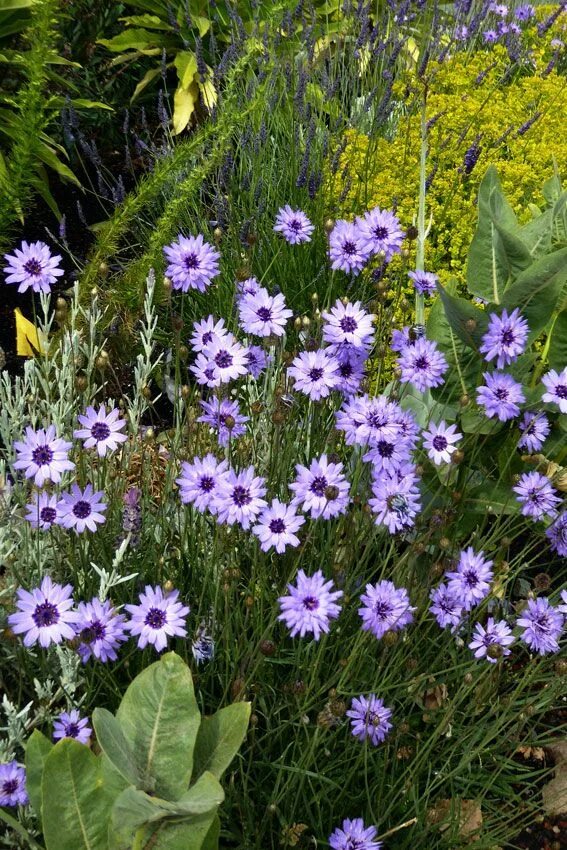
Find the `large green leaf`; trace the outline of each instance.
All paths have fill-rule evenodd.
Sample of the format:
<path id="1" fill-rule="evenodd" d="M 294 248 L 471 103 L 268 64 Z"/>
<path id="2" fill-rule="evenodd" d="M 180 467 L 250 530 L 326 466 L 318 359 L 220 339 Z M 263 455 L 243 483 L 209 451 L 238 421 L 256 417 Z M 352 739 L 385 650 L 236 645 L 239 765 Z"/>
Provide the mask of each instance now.
<path id="1" fill-rule="evenodd" d="M 175 47 L 176 41 L 169 36 L 155 32 L 142 28 L 128 28 L 110 39 L 99 39 L 97 43 L 103 45 L 109 50 L 113 52 L 119 53 L 125 50 L 135 50 L 144 51 L 158 47 Z"/>
<path id="2" fill-rule="evenodd" d="M 563 248 L 537 260 L 517 278 L 515 282 L 506 288 L 502 298 L 502 306 L 510 310 L 518 307 L 527 320 L 530 328 L 530 339 L 536 338 L 550 320 L 556 307 L 563 288 L 567 280 L 567 248 Z"/>
<path id="3" fill-rule="evenodd" d="M 167 799 L 176 800 L 188 787 L 193 767 L 193 753 L 201 716 L 195 699 L 193 684 L 189 669 L 182 659 L 174 653 L 168 653 L 137 676 L 128 688 L 117 713 L 117 717 L 125 737 L 133 753 L 143 788 Z"/>
<path id="4" fill-rule="evenodd" d="M 216 811 L 193 818 L 190 822 L 170 823 L 164 820 L 147 828 L 140 846 L 151 848 L 155 850 L 202 850 L 208 840 L 208 836 L 217 819 Z"/>
<path id="5" fill-rule="evenodd" d="M 116 769 L 128 782 L 136 785 L 140 780 L 134 755 L 118 721 L 109 711 L 103 708 L 95 708 L 92 718 L 98 744 Z"/>
<path id="6" fill-rule="evenodd" d="M 27 792 L 31 803 L 38 816 L 41 816 L 41 804 L 42 800 L 41 791 L 41 787 L 42 777 L 45 761 L 48 755 L 53 748 L 52 742 L 38 730 L 34 730 L 28 739 L 25 750 L 26 785 Z"/>
<path id="7" fill-rule="evenodd" d="M 59 742 L 51 751 L 45 761 L 42 783 L 42 809 L 43 833 L 47 850 L 107 850 L 108 825 L 116 794 L 116 787 L 104 781 L 101 762 L 88 747 L 73 739 L 66 738 Z"/>
<path id="8" fill-rule="evenodd" d="M 451 328 L 459 339 L 468 347 L 478 350 L 483 336 L 486 332 L 488 325 L 488 317 L 487 313 L 474 306 L 471 302 L 459 297 L 450 294 L 438 283 L 437 288 L 439 292 L 447 320 Z"/>
<path id="9" fill-rule="evenodd" d="M 497 305 L 512 272 L 511 262 L 506 251 L 507 243 L 514 247 L 515 265 L 519 248 L 513 234 L 517 231 L 516 217 L 502 191 L 496 168 L 490 165 L 480 185 L 478 196 L 478 225 L 469 250 L 467 269 L 467 287 L 471 293 Z M 507 235 L 502 237 L 501 232 Z"/>
<path id="10" fill-rule="evenodd" d="M 194 758 L 195 760 L 194 775 L 198 776 L 205 771 L 212 773 L 215 777 L 220 778 L 237 753 L 245 737 L 249 721 L 251 707 L 249 702 L 236 702 L 218 711 L 210 717 L 204 717 L 199 728 Z"/>
<path id="11" fill-rule="evenodd" d="M 567 307 L 558 314 L 552 329 L 548 353 L 548 361 L 550 368 L 560 371 L 567 366 Z"/>

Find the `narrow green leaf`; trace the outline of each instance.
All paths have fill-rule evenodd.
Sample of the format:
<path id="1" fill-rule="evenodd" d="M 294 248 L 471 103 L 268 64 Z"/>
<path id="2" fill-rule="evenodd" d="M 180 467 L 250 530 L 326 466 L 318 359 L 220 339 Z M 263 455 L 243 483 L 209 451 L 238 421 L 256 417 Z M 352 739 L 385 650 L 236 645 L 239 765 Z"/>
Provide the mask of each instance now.
<path id="1" fill-rule="evenodd" d="M 137 785 L 140 781 L 134 755 L 123 733 L 119 722 L 109 711 L 103 708 L 96 708 L 93 713 L 92 718 L 97 740 L 101 748 L 118 772 L 131 784 Z"/>
<path id="2" fill-rule="evenodd" d="M 33 838 L 19 821 L 2 808 L 0 808 L 0 821 L 4 821 L 11 829 L 24 839 L 33 850 L 43 850 L 42 846 Z"/>
<path id="3" fill-rule="evenodd" d="M 249 721 L 251 706 L 249 702 L 236 702 L 218 711 L 212 716 L 203 718 L 199 729 L 195 751 L 195 761 L 194 776 L 198 776 L 207 770 L 219 779 L 236 755 L 245 737 Z"/>
<path id="4" fill-rule="evenodd" d="M 193 752 L 200 720 L 200 715 L 195 698 L 193 684 L 189 669 L 183 660 L 174 653 L 168 653 L 137 676 L 128 688 L 117 713 L 117 717 L 125 737 L 134 755 L 138 771 L 145 789 L 153 792 L 166 799 L 176 799 L 188 788 L 193 766 Z"/>
<path id="5" fill-rule="evenodd" d="M 41 785 L 42 777 L 45 761 L 53 746 L 52 742 L 38 730 L 34 730 L 28 739 L 25 750 L 26 785 L 27 792 L 31 803 L 38 816 L 41 816 L 41 804 L 42 800 L 41 791 Z"/>

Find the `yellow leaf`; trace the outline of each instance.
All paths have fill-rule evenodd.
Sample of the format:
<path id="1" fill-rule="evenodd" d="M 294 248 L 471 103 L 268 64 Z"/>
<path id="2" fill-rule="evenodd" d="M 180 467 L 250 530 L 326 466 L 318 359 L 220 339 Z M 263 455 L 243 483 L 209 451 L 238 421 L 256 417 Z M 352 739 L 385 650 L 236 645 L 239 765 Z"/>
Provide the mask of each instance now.
<path id="1" fill-rule="evenodd" d="M 210 111 L 213 108 L 217 101 L 218 97 L 216 89 L 214 85 L 210 80 L 205 80 L 207 81 L 198 84 L 204 106 Z"/>
<path id="2" fill-rule="evenodd" d="M 185 129 L 194 111 L 198 97 L 199 89 L 197 83 L 192 83 L 187 90 L 179 86 L 176 91 L 174 97 L 173 130 L 174 134 L 179 134 Z"/>
<path id="3" fill-rule="evenodd" d="M 18 356 L 32 357 L 38 352 L 42 352 L 46 351 L 47 345 L 47 341 L 41 331 L 36 328 L 35 325 L 24 317 L 19 308 L 15 308 L 14 312 L 16 325 L 16 351 Z"/>
<path id="4" fill-rule="evenodd" d="M 179 83 L 179 87 L 188 90 L 197 72 L 197 60 L 194 53 L 187 51 L 180 51 L 176 56 L 174 62 L 177 72 Z"/>

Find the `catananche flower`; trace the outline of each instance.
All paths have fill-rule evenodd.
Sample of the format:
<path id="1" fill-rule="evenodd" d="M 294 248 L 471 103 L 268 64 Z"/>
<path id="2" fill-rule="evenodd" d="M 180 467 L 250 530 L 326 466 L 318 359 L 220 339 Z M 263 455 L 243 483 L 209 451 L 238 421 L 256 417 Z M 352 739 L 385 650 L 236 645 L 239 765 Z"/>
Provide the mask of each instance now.
<path id="1" fill-rule="evenodd" d="M 457 431 L 454 424 L 447 426 L 443 419 L 438 425 L 432 422 L 429 425 L 429 429 L 423 432 L 424 444 L 430 459 L 437 465 L 444 463 L 449 463 L 452 455 L 456 449 L 455 444 L 461 439 L 463 435 Z"/>
<path id="2" fill-rule="evenodd" d="M 400 382 L 405 383 L 410 383 L 420 392 L 424 392 L 428 388 L 439 386 L 443 383 L 443 376 L 448 368 L 448 364 L 443 354 L 438 350 L 435 342 L 422 337 L 417 339 L 414 343 L 407 346 L 400 354 L 397 360 L 397 364 L 401 371 Z"/>
<path id="3" fill-rule="evenodd" d="M 363 455 L 363 461 L 373 464 L 373 474 L 375 478 L 379 477 L 382 472 L 393 473 L 397 471 L 403 463 L 408 461 L 411 449 L 406 439 L 400 433 L 397 437 L 383 438 L 375 442 L 370 450 Z"/>
<path id="4" fill-rule="evenodd" d="M 392 330 L 392 339 L 390 347 L 393 351 L 400 353 L 405 350 L 407 346 L 414 343 L 410 337 L 410 326 L 406 326 L 400 330 L 396 329 Z"/>
<path id="5" fill-rule="evenodd" d="M 167 647 L 168 637 L 187 637 L 186 618 L 190 611 L 189 606 L 184 606 L 178 599 L 180 591 L 174 590 L 164 593 L 161 587 L 157 586 L 146 585 L 145 592 L 140 594 L 138 605 L 126 604 L 125 608 L 132 617 L 126 624 L 126 629 L 134 636 L 138 636 L 138 648 L 143 649 L 149 644 L 153 645 L 157 652 L 161 652 Z"/>
<path id="6" fill-rule="evenodd" d="M 524 4 L 519 6 L 514 10 L 514 14 L 517 20 L 521 22 L 526 22 L 530 20 L 535 15 L 535 11 L 534 7 L 530 4 Z"/>
<path id="7" fill-rule="evenodd" d="M 409 271 L 408 276 L 411 280 L 416 291 L 425 295 L 432 295 L 436 293 L 438 278 L 437 274 L 421 270 Z"/>
<path id="8" fill-rule="evenodd" d="M 525 398 L 521 384 L 517 382 L 507 373 L 482 373 L 486 384 L 477 388 L 477 402 L 484 407 L 486 416 L 490 418 L 497 417 L 501 422 L 517 417 L 520 413 L 519 403 L 525 402 Z"/>
<path id="9" fill-rule="evenodd" d="M 13 468 L 23 470 L 26 478 L 33 478 L 36 485 L 41 488 L 46 481 L 60 482 L 63 472 L 74 469 L 75 464 L 68 460 L 68 452 L 72 444 L 57 437 L 55 427 L 52 425 L 45 429 L 34 430 L 29 426 L 25 428 L 25 441 L 14 441 L 14 447 L 18 455 Z"/>
<path id="10" fill-rule="evenodd" d="M 471 650 L 474 650 L 474 656 L 477 658 L 484 658 L 491 663 L 496 663 L 499 657 L 507 656 L 512 653 L 507 647 L 513 643 L 515 639 L 509 626 L 504 620 L 496 621 L 492 617 L 488 617 L 485 627 L 478 623 L 476 624 L 473 639 L 468 645 Z"/>
<path id="11" fill-rule="evenodd" d="M 63 493 L 61 498 L 57 505 L 58 515 L 58 524 L 69 529 L 74 529 L 77 534 L 82 533 L 87 529 L 93 532 L 97 530 L 97 525 L 105 522 L 104 513 L 108 506 L 100 500 L 105 496 L 102 491 L 94 491 L 92 485 L 88 484 L 83 491 L 74 483 L 71 488 L 71 492 Z"/>
<path id="12" fill-rule="evenodd" d="M 375 445 L 381 440 L 399 437 L 401 432 L 399 421 L 399 414 L 401 410 L 397 404 L 390 402 L 386 396 L 370 397 L 366 395 L 348 399 L 336 415 L 336 425 L 337 429 L 344 432 L 347 445 Z"/>
<path id="13" fill-rule="evenodd" d="M 382 843 L 375 840 L 377 834 L 377 830 L 375 826 L 365 827 L 363 820 L 359 818 L 353 819 L 345 819 L 342 824 L 341 828 L 336 828 L 329 838 L 329 844 L 332 850 L 380 850 Z"/>
<path id="14" fill-rule="evenodd" d="M 448 580 L 448 591 L 459 599 L 467 612 L 487 596 L 493 576 L 492 566 L 493 562 L 485 558 L 483 552 L 475 553 L 471 546 L 460 552 L 460 556 L 455 570 L 446 572 L 446 576 Z"/>
<path id="15" fill-rule="evenodd" d="M 368 503 L 375 515 L 375 525 L 385 525 L 392 535 L 415 524 L 415 518 L 421 509 L 420 494 L 417 484 L 418 480 L 413 467 L 406 471 L 403 465 L 393 472 L 383 471 L 374 477 L 372 484 L 373 497 L 369 499 Z"/>
<path id="16" fill-rule="evenodd" d="M 360 741 L 368 739 L 375 746 L 381 743 L 386 737 L 392 726 L 390 719 L 392 715 L 392 711 L 384 705 L 383 700 L 377 698 L 375 694 L 370 694 L 368 698 L 361 694 L 359 698 L 354 698 L 351 705 L 351 709 L 346 711 L 346 715 L 351 719 L 352 734 Z"/>
<path id="17" fill-rule="evenodd" d="M 295 533 L 305 522 L 305 518 L 297 514 L 294 505 L 287 505 L 274 498 L 271 505 L 263 510 L 258 519 L 258 524 L 252 527 L 252 532 L 259 538 L 262 551 L 266 552 L 273 547 L 280 554 L 284 552 L 287 546 L 297 547 L 300 541 Z"/>
<path id="18" fill-rule="evenodd" d="M 0 806 L 5 807 L 13 807 L 19 805 L 27 805 L 29 801 L 26 789 L 26 775 L 25 768 L 13 760 L 11 762 L 0 764 Z"/>
<path id="19" fill-rule="evenodd" d="M 556 506 L 561 502 L 547 477 L 536 471 L 522 474 L 513 489 L 522 507 L 521 513 L 525 516 L 531 517 L 534 521 L 541 519 L 546 515 L 555 516 L 557 512 Z"/>
<path id="20" fill-rule="evenodd" d="M 405 588 L 397 588 L 390 580 L 383 580 L 374 585 L 366 584 L 366 593 L 361 595 L 362 606 L 357 610 L 363 621 L 362 630 L 371 632 L 377 639 L 381 639 L 387 631 L 397 631 L 406 627 L 413 619 L 413 612 L 417 609 L 410 605 L 408 593 Z"/>
<path id="21" fill-rule="evenodd" d="M 301 568 L 297 575 L 296 585 L 287 584 L 289 595 L 280 597 L 278 600 L 282 613 L 278 616 L 278 620 L 284 621 L 290 632 L 291 637 L 299 636 L 303 637 L 308 633 L 312 633 L 314 640 L 318 641 L 322 633 L 328 633 L 330 629 L 330 621 L 338 617 L 342 606 L 335 603 L 343 594 L 342 590 L 335 591 L 331 580 L 325 581 L 322 571 L 318 570 L 311 576 L 307 576 Z"/>
<path id="22" fill-rule="evenodd" d="M 232 334 L 228 333 L 222 338 L 213 337 L 210 343 L 199 353 L 191 370 L 195 375 L 198 383 L 212 387 L 216 387 L 235 379 L 248 372 L 247 349 L 237 341 Z"/>
<path id="23" fill-rule="evenodd" d="M 259 292 L 253 295 L 246 295 L 239 299 L 238 303 L 239 317 L 239 322 L 245 333 L 261 337 L 276 336 L 283 336 L 285 332 L 285 326 L 289 318 L 293 315 L 292 311 L 286 308 L 285 298 L 281 293 L 271 296 L 266 289 L 260 288 Z"/>
<path id="24" fill-rule="evenodd" d="M 58 497 L 55 495 L 49 495 L 46 491 L 34 492 L 32 498 L 32 502 L 26 505 L 27 512 L 25 519 L 30 522 L 33 528 L 38 528 L 43 531 L 49 530 L 57 521 L 57 509 Z"/>
<path id="25" fill-rule="evenodd" d="M 220 399 L 214 395 L 210 402 L 199 401 L 205 414 L 197 418 L 198 422 L 209 424 L 218 434 L 218 441 L 220 446 L 227 446 L 230 440 L 234 440 L 246 433 L 245 423 L 249 421 L 249 417 L 241 414 L 238 403 L 227 399 Z"/>
<path id="26" fill-rule="evenodd" d="M 89 721 L 88 718 L 81 718 L 78 710 L 72 709 L 69 713 L 65 712 L 61 713 L 58 718 L 54 721 L 53 732 L 53 739 L 56 741 L 65 738 L 73 738 L 85 745 L 89 744 L 92 732 L 92 728 L 88 725 Z"/>
<path id="27" fill-rule="evenodd" d="M 294 210 L 287 204 L 279 210 L 275 222 L 274 231 L 281 233 L 288 243 L 295 245 L 300 243 L 311 241 L 311 237 L 314 227 L 304 212 L 300 210 Z"/>
<path id="28" fill-rule="evenodd" d="M 117 660 L 117 650 L 121 643 L 127 640 L 125 632 L 125 617 L 117 612 L 109 600 L 102 601 L 95 596 L 90 602 L 80 602 L 77 608 L 78 617 L 74 627 L 76 631 L 77 637 L 80 642 L 77 650 L 84 664 L 92 657 L 104 662 Z"/>
<path id="29" fill-rule="evenodd" d="M 216 338 L 217 340 L 226 336 L 228 332 L 225 326 L 224 319 L 216 320 L 213 315 L 209 315 L 207 318 L 193 324 L 194 333 L 190 339 L 190 344 L 193 351 L 197 353 L 204 349 Z"/>
<path id="30" fill-rule="evenodd" d="M 216 513 L 216 507 L 214 503 L 214 499 L 220 483 L 227 478 L 229 469 L 227 460 L 219 461 L 210 453 L 201 459 L 195 456 L 192 463 L 182 462 L 181 476 L 175 480 L 180 489 L 180 497 L 182 502 L 186 504 L 193 504 L 197 510 L 203 512 L 207 510 Z"/>
<path id="31" fill-rule="evenodd" d="M 124 442 L 128 439 L 126 434 L 119 433 L 125 427 L 126 421 L 120 417 L 120 411 L 114 407 L 107 415 L 105 405 L 101 403 L 98 412 L 91 406 L 87 407 L 85 414 L 77 417 L 83 428 L 73 431 L 73 437 L 84 440 L 84 448 L 88 449 L 96 446 L 99 457 L 105 457 L 107 450 L 114 451 L 120 443 Z"/>
<path id="32" fill-rule="evenodd" d="M 485 43 L 490 44 L 497 42 L 499 38 L 499 34 L 496 30 L 491 29 L 482 32 Z"/>
<path id="33" fill-rule="evenodd" d="M 266 507 L 267 503 L 264 497 L 266 493 L 265 479 L 256 475 L 254 467 L 251 466 L 237 473 L 231 468 L 219 482 L 213 501 L 213 507 L 219 522 L 231 525 L 239 523 L 246 531 L 256 519 L 261 510 Z"/>
<path id="34" fill-rule="evenodd" d="M 459 625 L 463 618 L 464 610 L 460 595 L 453 594 L 445 584 L 441 584 L 435 589 L 431 591 L 430 596 L 432 603 L 429 608 L 430 612 L 434 615 L 440 627 L 445 628 L 450 626 L 452 631 Z"/>
<path id="35" fill-rule="evenodd" d="M 253 345 L 248 347 L 247 352 L 247 359 L 248 371 L 254 379 L 257 379 L 266 368 L 272 362 L 273 358 L 265 352 L 261 346 Z"/>
<path id="36" fill-rule="evenodd" d="M 501 369 L 515 361 L 525 350 L 529 331 L 528 322 L 522 317 L 518 308 L 515 308 L 509 316 L 505 308 L 500 316 L 495 313 L 490 313 L 488 329 L 482 338 L 482 343 L 479 350 L 483 353 L 486 361 L 490 361 L 496 358 L 496 367 Z"/>
<path id="37" fill-rule="evenodd" d="M 540 451 L 550 431 L 550 426 L 547 417 L 542 413 L 538 413 L 526 412 L 519 424 L 522 435 L 518 442 L 518 447 L 527 449 L 531 453 Z"/>
<path id="38" fill-rule="evenodd" d="M 346 512 L 349 501 L 350 485 L 343 472 L 343 463 L 330 463 L 325 453 L 318 459 L 313 459 L 308 468 L 300 464 L 296 465 L 297 480 L 289 485 L 290 489 L 294 492 L 293 505 L 299 505 L 315 519 L 319 518 L 328 519 Z"/>
<path id="39" fill-rule="evenodd" d="M 219 273 L 219 264 L 220 254 L 209 243 L 205 242 L 202 235 L 186 237 L 180 234 L 177 240 L 162 249 L 169 263 L 166 270 L 166 275 L 171 279 L 173 288 L 185 292 L 193 288 L 203 293 L 211 283 L 213 278 Z"/>
<path id="40" fill-rule="evenodd" d="M 58 255 L 53 256 L 48 246 L 41 241 L 30 243 L 23 241 L 19 249 L 15 249 L 13 255 L 5 254 L 4 258 L 8 264 L 3 270 L 6 275 L 6 283 L 18 283 L 18 292 L 23 293 L 29 288 L 36 292 L 49 293 L 51 286 L 64 272 L 58 265 L 62 258 Z"/>
<path id="41" fill-rule="evenodd" d="M 384 254 L 384 262 L 389 262 L 395 253 L 400 253 L 404 236 L 399 220 L 393 212 L 376 207 L 366 212 L 364 216 L 356 219 L 356 222 L 363 246 L 369 255 Z"/>
<path id="42" fill-rule="evenodd" d="M 350 397 L 358 393 L 365 375 L 365 366 L 367 359 L 367 353 L 363 350 L 355 349 L 350 346 L 345 347 L 341 346 L 336 346 L 333 353 L 338 363 L 338 382 L 336 388 L 339 391 L 346 397 Z"/>
<path id="43" fill-rule="evenodd" d="M 237 300 L 248 295 L 254 295 L 258 293 L 262 287 L 260 285 L 256 277 L 251 277 L 241 281 L 237 282 L 236 286 L 237 294 Z"/>
<path id="44" fill-rule="evenodd" d="M 520 637 L 531 649 L 541 655 L 557 652 L 559 648 L 558 639 L 563 629 L 564 621 L 562 613 L 553 607 L 545 596 L 534 599 L 528 599 L 527 608 L 517 620 L 516 625 L 522 627 L 523 631 Z"/>
<path id="45" fill-rule="evenodd" d="M 366 349 L 371 345 L 374 335 L 373 321 L 377 317 L 366 312 L 359 301 L 343 303 L 339 298 L 329 311 L 323 311 L 322 316 L 324 321 L 323 330 L 323 339 L 333 345 L 342 345 L 346 344 L 361 349 Z"/>
<path id="46" fill-rule="evenodd" d="M 287 369 L 288 373 L 294 380 L 294 389 L 305 394 L 313 401 L 317 401 L 328 396 L 332 390 L 336 388 L 339 382 L 339 364 L 336 358 L 322 349 L 302 352 L 293 360 L 292 365 Z"/>
<path id="47" fill-rule="evenodd" d="M 542 376 L 542 381 L 548 391 L 542 397 L 542 401 L 558 404 L 561 413 L 567 414 L 567 366 L 559 374 L 556 370 L 551 370 Z"/>
<path id="48" fill-rule="evenodd" d="M 360 228 L 357 224 L 343 220 L 338 220 L 329 236 L 329 254 L 332 270 L 340 270 L 357 275 L 366 264 L 370 255 L 367 245 L 367 241 L 362 235 Z"/>
<path id="49" fill-rule="evenodd" d="M 59 644 L 63 639 L 71 640 L 75 634 L 72 624 L 78 620 L 78 614 L 71 610 L 74 603 L 72 596 L 73 588 L 70 584 L 63 586 L 53 582 L 49 576 L 45 576 L 40 586 L 29 592 L 19 587 L 17 593 L 17 612 L 8 616 L 8 623 L 15 634 L 26 633 L 23 642 L 27 648 L 38 642 L 44 648 L 53 643 Z"/>
<path id="50" fill-rule="evenodd" d="M 563 511 L 547 529 L 545 533 L 551 543 L 552 550 L 563 557 L 567 557 L 567 511 Z"/>
<path id="51" fill-rule="evenodd" d="M 504 18 L 508 15 L 509 8 L 506 4 L 499 4 L 495 2 L 491 2 L 489 5 L 489 11 L 500 17 Z"/>

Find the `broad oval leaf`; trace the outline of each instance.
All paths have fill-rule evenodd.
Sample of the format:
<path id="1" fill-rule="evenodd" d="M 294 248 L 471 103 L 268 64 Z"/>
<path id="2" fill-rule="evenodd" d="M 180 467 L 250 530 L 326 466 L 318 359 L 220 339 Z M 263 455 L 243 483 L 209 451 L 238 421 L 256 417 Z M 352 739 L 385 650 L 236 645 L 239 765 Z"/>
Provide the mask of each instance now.
<path id="1" fill-rule="evenodd" d="M 53 747 L 45 761 L 42 782 L 43 833 L 47 850 L 108 850 L 107 836 L 110 814 L 117 792 L 117 787 L 104 781 L 101 768 L 101 759 L 96 757 L 88 747 L 73 739 L 66 738 Z"/>
<path id="2" fill-rule="evenodd" d="M 193 684 L 189 669 L 182 659 L 174 653 L 169 653 L 140 673 L 127 689 L 117 713 L 117 719 L 133 753 L 143 788 L 167 799 L 175 800 L 188 788 L 193 768 L 193 752 L 200 721 L 200 715 L 195 698 Z"/>
<path id="3" fill-rule="evenodd" d="M 528 322 L 530 330 L 530 340 L 535 339 L 551 319 L 567 279 L 567 247 L 556 251 L 535 261 L 530 267 L 520 274 L 514 283 L 506 288 L 502 298 L 502 306 L 510 310 L 517 307 Z"/>
<path id="4" fill-rule="evenodd" d="M 95 708 L 92 718 L 98 744 L 119 773 L 130 783 L 136 785 L 140 780 L 134 755 L 118 721 L 111 712 L 103 708 Z"/>
<path id="5" fill-rule="evenodd" d="M 173 132 L 177 135 L 181 133 L 187 126 L 194 111 L 198 99 L 199 89 L 197 83 L 192 83 L 188 90 L 178 87 L 174 95 Z"/>
<path id="6" fill-rule="evenodd" d="M 212 716 L 203 718 L 198 733 L 194 757 L 195 763 L 194 774 L 196 778 L 206 771 L 210 772 L 219 780 L 237 753 L 245 737 L 250 717 L 251 706 L 250 702 L 236 702 L 218 711 Z"/>
<path id="7" fill-rule="evenodd" d="M 567 366 L 567 307 L 558 314 L 552 329 L 550 343 L 548 353 L 548 361 L 550 368 L 560 371 Z"/>
<path id="8" fill-rule="evenodd" d="M 41 785 L 42 777 L 45 761 L 48 755 L 53 748 L 53 744 L 47 737 L 37 730 L 34 730 L 26 743 L 25 754 L 26 782 L 26 788 L 31 804 L 38 815 L 41 816 Z"/>

